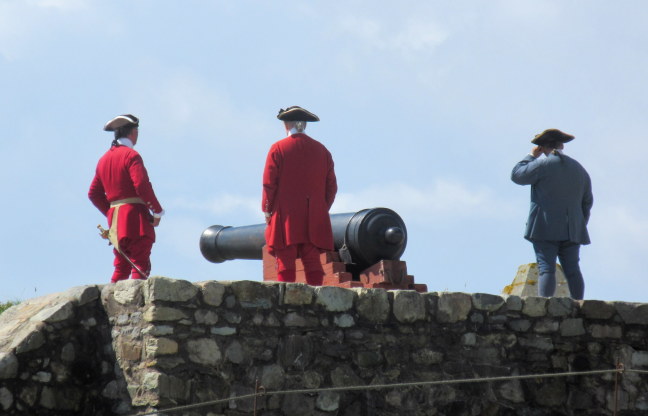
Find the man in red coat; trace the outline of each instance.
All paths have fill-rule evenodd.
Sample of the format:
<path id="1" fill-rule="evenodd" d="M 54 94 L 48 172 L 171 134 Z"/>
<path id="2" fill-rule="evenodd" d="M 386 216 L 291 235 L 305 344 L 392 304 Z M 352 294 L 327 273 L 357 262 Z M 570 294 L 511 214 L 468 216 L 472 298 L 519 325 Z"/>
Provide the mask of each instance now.
<path id="1" fill-rule="evenodd" d="M 114 131 L 114 139 L 110 148 L 101 158 L 98 163 L 95 176 L 90 186 L 88 195 L 90 200 L 108 219 L 110 239 L 115 247 L 114 271 L 111 281 L 126 280 L 131 273 L 133 279 L 146 279 L 151 270 L 150 255 L 155 238 L 154 227 L 158 226 L 164 212 L 154 193 L 141 157 L 133 148 L 137 142 L 139 121 L 135 116 L 127 114 L 115 117 L 104 126 L 104 131 Z M 137 267 L 133 267 L 125 257 L 129 259 Z"/>
<path id="2" fill-rule="evenodd" d="M 337 190 L 337 185 L 333 161 L 330 153 L 325 146 L 303 133 L 307 122 L 319 121 L 317 115 L 297 106 L 279 110 L 277 118 L 283 121 L 288 136 L 272 145 L 267 156 L 263 177 L 262 209 L 265 214 L 267 226 L 265 234 L 266 243 L 270 253 L 277 258 L 278 281 L 294 282 L 296 277 L 295 259 L 300 257 L 304 266 L 307 282 L 311 285 L 321 286 L 324 274 L 320 259 L 320 252 L 333 249 L 333 238 L 329 214 L 329 210 L 334 201 Z"/>

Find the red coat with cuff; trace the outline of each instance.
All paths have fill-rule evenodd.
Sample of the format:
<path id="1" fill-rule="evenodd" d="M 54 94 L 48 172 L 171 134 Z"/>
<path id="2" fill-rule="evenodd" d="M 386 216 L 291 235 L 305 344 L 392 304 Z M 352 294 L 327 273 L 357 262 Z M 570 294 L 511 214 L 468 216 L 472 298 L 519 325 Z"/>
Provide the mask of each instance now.
<path id="1" fill-rule="evenodd" d="M 98 163 L 95 176 L 91 184 L 88 195 L 93 204 L 108 218 L 108 225 L 112 225 L 112 215 L 114 208 L 110 208 L 110 202 L 135 197 L 141 198 L 146 204 L 124 204 L 119 209 L 117 229 L 119 239 L 127 237 L 133 239 L 144 237 L 148 237 L 155 240 L 155 232 L 151 222 L 152 218 L 151 212 L 160 214 L 163 210 L 155 195 L 142 159 L 138 152 L 124 145 L 111 147 L 102 157 Z"/>
<path id="2" fill-rule="evenodd" d="M 265 232 L 266 243 L 271 254 L 275 248 L 284 248 L 289 245 L 309 242 L 323 250 L 333 250 L 333 238 L 329 214 L 329 210 L 334 201 L 337 190 L 337 185 L 333 161 L 330 153 L 324 145 L 302 133 L 297 133 L 275 143 L 268 153 L 263 176 L 262 210 L 271 214 L 270 222 Z"/>

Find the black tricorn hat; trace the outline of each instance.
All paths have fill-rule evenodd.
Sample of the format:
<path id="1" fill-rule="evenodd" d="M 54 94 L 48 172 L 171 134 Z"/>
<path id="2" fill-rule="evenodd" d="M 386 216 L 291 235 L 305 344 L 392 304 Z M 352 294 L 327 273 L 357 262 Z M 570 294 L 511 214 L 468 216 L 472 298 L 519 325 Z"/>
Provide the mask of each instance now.
<path id="1" fill-rule="evenodd" d="M 315 122 L 320 120 L 316 115 L 298 106 L 292 106 L 285 109 L 280 109 L 277 118 L 283 121 L 296 121 Z"/>
<path id="2" fill-rule="evenodd" d="M 133 125 L 137 127 L 139 126 L 139 119 L 131 114 L 124 114 L 126 115 L 121 115 L 114 118 L 107 122 L 104 127 L 104 131 L 114 131 L 122 127 L 129 125 Z"/>
<path id="3" fill-rule="evenodd" d="M 574 139 L 574 136 L 563 132 L 557 129 L 552 128 L 544 130 L 542 133 L 536 135 L 534 139 L 530 141 L 534 144 L 541 146 L 554 142 L 562 143 L 566 143 Z"/>

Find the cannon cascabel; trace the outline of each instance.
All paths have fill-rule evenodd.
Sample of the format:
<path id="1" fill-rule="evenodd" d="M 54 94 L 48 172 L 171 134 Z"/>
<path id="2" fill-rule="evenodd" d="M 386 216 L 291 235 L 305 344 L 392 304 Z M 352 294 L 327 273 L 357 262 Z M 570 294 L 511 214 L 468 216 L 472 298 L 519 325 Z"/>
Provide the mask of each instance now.
<path id="1" fill-rule="evenodd" d="M 396 212 L 387 208 L 364 209 L 354 213 L 330 214 L 335 250 L 340 252 L 341 257 L 345 262 L 354 264 L 360 268 L 368 267 L 382 260 L 399 260 L 405 249 L 407 241 L 407 231 L 404 222 Z M 262 248 L 265 244 L 264 235 L 266 224 L 258 224 L 238 227 L 214 225 L 206 229 L 202 234 L 200 240 L 200 249 L 203 256 L 210 262 L 219 263 L 229 260 L 240 259 L 262 259 Z"/>

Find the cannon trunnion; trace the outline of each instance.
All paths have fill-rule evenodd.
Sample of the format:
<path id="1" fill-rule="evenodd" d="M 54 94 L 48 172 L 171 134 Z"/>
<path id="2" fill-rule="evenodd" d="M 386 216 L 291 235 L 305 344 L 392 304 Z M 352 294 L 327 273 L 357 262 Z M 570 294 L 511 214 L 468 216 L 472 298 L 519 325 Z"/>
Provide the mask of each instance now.
<path id="1" fill-rule="evenodd" d="M 425 290 L 425 285 L 414 285 L 412 276 L 407 276 L 405 262 L 399 260 L 405 250 L 407 242 L 407 230 L 404 222 L 396 212 L 387 208 L 371 208 L 352 213 L 331 214 L 330 218 L 332 227 L 335 251 L 321 254 L 321 260 L 325 271 L 324 284 L 348 287 L 377 287 Z M 214 225 L 206 229 L 200 237 L 200 249 L 202 254 L 208 261 L 216 263 L 237 259 L 262 259 L 264 263 L 264 280 L 277 280 L 274 258 L 268 254 L 265 248 L 265 223 L 238 227 Z M 298 259 L 297 264 L 297 281 L 303 281 L 303 267 Z"/>

